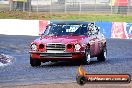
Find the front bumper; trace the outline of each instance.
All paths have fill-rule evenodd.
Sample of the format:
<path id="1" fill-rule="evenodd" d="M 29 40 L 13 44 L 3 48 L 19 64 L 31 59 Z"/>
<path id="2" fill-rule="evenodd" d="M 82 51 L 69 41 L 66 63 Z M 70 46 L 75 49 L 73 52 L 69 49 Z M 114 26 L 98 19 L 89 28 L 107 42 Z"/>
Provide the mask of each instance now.
<path id="1" fill-rule="evenodd" d="M 57 53 L 51 53 L 39 52 L 32 51 L 28 52 L 30 53 L 32 58 L 39 59 L 51 60 L 72 60 L 84 58 L 84 52 L 77 52 L 71 53 L 71 52 Z M 66 59 L 66 58 L 67 58 L 68 59 Z"/>

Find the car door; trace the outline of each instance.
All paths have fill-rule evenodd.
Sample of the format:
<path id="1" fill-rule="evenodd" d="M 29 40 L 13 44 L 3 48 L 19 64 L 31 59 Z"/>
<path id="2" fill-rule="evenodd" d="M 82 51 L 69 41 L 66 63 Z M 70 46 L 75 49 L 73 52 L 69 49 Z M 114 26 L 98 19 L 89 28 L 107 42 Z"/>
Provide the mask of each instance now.
<path id="1" fill-rule="evenodd" d="M 97 56 L 99 52 L 99 47 L 98 47 L 100 44 L 100 40 L 98 36 L 99 29 L 98 31 L 97 28 L 95 25 L 91 25 L 93 26 L 89 26 L 88 31 L 89 31 L 88 34 L 89 34 L 91 39 L 90 38 L 89 44 L 90 42 L 90 50 L 91 54 L 90 52 L 91 56 Z"/>
<path id="2" fill-rule="evenodd" d="M 90 43 L 90 48 L 91 56 L 96 56 L 98 54 L 99 50 L 98 46 L 99 44 L 98 43 L 99 39 L 98 39 L 97 35 L 91 35 L 91 39 L 89 43 Z"/>
<path id="3" fill-rule="evenodd" d="M 97 37 L 98 37 L 98 46 L 99 50 L 98 53 L 102 52 L 102 50 L 104 47 L 104 45 L 106 41 L 104 35 L 101 33 L 99 33 Z"/>

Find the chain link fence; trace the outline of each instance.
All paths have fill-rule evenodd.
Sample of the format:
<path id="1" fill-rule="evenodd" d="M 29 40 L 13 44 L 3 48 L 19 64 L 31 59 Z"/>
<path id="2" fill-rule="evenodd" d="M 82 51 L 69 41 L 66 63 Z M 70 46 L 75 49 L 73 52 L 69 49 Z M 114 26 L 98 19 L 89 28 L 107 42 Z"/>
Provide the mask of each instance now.
<path id="1" fill-rule="evenodd" d="M 117 3 L 118 5 L 116 6 L 117 5 L 113 5 L 113 1 L 116 1 L 114 0 L 0 0 L 0 11 L 8 11 L 17 10 L 21 11 L 34 12 L 39 13 L 44 12 L 52 14 L 53 13 L 73 13 L 73 14 L 75 13 L 80 14 L 84 13 L 91 14 L 89 13 L 96 14 L 119 14 L 132 15 L 132 0 L 128 0 L 128 3 L 124 2 Z M 119 5 L 119 4 L 125 4 L 127 5 L 119 6 Z"/>

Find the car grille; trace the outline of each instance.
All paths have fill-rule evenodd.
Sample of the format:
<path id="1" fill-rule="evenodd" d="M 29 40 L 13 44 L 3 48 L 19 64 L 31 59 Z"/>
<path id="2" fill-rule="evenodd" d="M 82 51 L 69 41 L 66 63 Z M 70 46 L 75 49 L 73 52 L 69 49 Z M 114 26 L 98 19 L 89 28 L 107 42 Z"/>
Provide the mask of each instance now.
<path id="1" fill-rule="evenodd" d="M 61 53 L 65 52 L 65 44 L 47 44 L 46 47 L 46 51 L 50 53 L 50 52 L 53 53 Z"/>
<path id="2" fill-rule="evenodd" d="M 40 57 L 45 58 L 72 58 L 72 54 L 70 53 L 46 53 L 44 54 L 40 54 Z"/>

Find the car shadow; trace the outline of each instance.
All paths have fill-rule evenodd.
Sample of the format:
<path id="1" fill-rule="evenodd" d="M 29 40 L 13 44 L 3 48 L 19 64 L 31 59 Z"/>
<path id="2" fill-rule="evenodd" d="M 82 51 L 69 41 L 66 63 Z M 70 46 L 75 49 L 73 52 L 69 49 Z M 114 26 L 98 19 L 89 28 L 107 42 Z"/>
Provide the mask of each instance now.
<path id="1" fill-rule="evenodd" d="M 41 68 L 46 67 L 58 67 L 62 66 L 60 67 L 68 66 L 66 67 L 71 66 L 78 66 L 82 65 L 83 66 L 90 65 L 94 65 L 103 63 L 104 62 L 92 61 L 88 64 L 84 63 L 74 62 L 62 61 L 58 61 L 60 62 L 49 62 L 45 63 L 38 67 L 43 67 Z"/>

